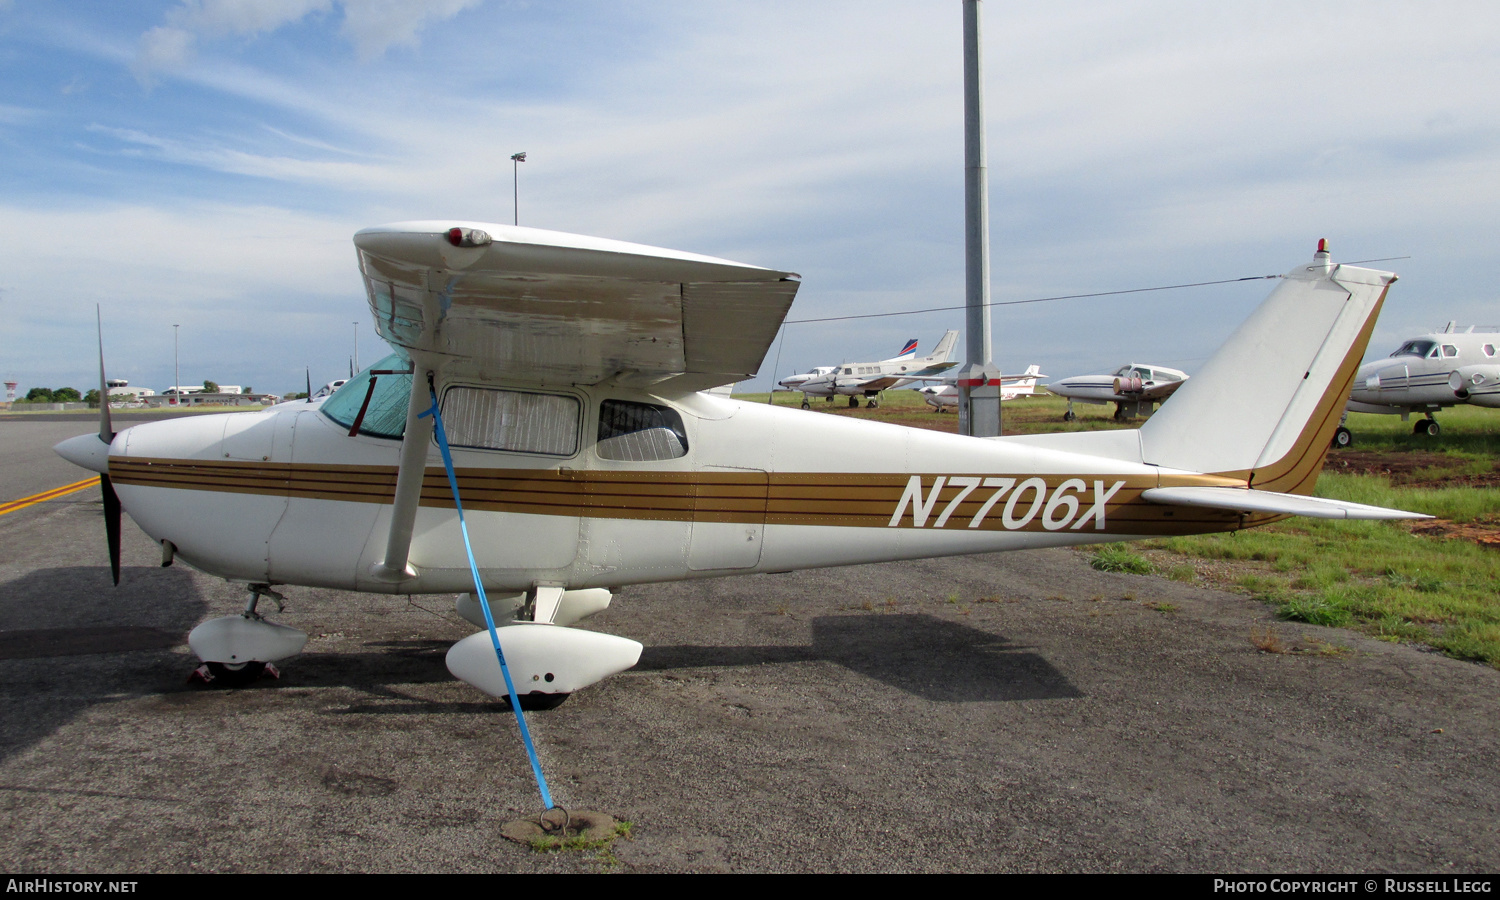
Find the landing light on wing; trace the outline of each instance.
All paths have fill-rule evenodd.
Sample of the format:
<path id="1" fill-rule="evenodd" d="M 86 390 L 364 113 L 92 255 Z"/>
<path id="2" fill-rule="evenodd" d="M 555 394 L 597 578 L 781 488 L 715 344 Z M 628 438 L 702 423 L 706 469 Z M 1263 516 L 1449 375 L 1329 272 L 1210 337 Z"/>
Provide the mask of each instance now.
<path id="1" fill-rule="evenodd" d="M 446 236 L 449 243 L 456 247 L 482 247 L 490 244 L 492 239 L 488 232 L 478 229 L 454 227 L 447 231 Z"/>

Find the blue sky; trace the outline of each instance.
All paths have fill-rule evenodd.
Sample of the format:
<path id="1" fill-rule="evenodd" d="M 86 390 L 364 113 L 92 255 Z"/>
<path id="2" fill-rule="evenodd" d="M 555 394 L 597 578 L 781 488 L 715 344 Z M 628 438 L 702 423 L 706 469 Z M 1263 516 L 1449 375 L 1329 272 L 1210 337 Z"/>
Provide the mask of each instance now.
<path id="1" fill-rule="evenodd" d="M 133 3 L 0 0 L 0 372 L 28 386 L 93 383 L 95 302 L 103 305 L 110 372 L 158 390 L 171 382 L 172 324 L 180 323 L 182 376 L 282 392 L 345 373 L 357 329 L 366 365 L 377 355 L 349 238 L 359 228 L 390 221 L 448 217 L 509 222 L 513 151 L 530 154 L 520 171 L 521 224 L 668 246 L 802 273 L 793 319 L 961 304 L 963 291 L 961 18 L 959 0 L 896 3 L 524 2 L 497 0 L 207 0 Z M 1406 256 L 1373 343 L 1375 353 L 1446 321 L 1500 325 L 1493 280 L 1500 195 L 1500 8 L 1478 3 L 1258 3 L 1223 9 L 1185 2 L 1029 4 L 989 1 L 984 8 L 994 301 L 1279 273 L 1308 258 L 1318 237 L 1329 237 L 1337 260 Z M 1106 369 L 1130 359 L 1194 369 L 1268 290 L 1264 283 L 999 308 L 994 315 L 996 358 L 1007 372 L 1037 361 L 1053 378 Z M 789 327 L 778 372 L 890 355 L 913 335 L 929 348 L 961 312 Z"/>

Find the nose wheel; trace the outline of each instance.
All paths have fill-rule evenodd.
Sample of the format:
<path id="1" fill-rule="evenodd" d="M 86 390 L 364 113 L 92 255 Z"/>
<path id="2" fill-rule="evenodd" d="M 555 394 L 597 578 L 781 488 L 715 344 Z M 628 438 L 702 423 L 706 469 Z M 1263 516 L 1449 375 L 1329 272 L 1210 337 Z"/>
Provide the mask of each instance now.
<path id="1" fill-rule="evenodd" d="M 192 679 L 232 688 L 249 685 L 266 674 L 279 679 L 279 672 L 272 663 L 300 653 L 308 637 L 304 632 L 266 620 L 257 611 L 258 602 L 264 598 L 272 600 L 280 610 L 284 609 L 283 596 L 264 584 L 249 585 L 251 596 L 242 614 L 212 619 L 195 627 L 188 637 L 189 646 L 203 663 L 193 674 Z"/>

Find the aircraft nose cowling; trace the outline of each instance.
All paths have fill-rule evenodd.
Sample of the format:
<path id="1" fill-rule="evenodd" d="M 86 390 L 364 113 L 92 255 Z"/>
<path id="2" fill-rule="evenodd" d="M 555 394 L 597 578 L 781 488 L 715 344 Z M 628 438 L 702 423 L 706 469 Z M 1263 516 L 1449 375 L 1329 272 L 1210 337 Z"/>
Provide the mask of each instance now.
<path id="1" fill-rule="evenodd" d="M 53 448 L 56 453 L 73 464 L 102 474 L 108 474 L 108 459 L 111 444 L 104 443 L 97 434 L 86 434 L 62 441 Z"/>

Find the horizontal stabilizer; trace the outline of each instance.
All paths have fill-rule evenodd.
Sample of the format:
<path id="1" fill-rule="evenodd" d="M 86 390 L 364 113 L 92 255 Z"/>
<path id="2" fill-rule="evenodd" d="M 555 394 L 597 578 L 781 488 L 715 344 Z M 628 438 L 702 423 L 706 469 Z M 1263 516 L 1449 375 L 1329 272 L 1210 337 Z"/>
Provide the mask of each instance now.
<path id="1" fill-rule="evenodd" d="M 1157 504 L 1202 507 L 1252 513 L 1267 513 L 1305 516 L 1314 518 L 1384 520 L 1434 518 L 1429 515 L 1331 499 L 1228 487 L 1164 487 L 1145 490 L 1141 495 L 1146 501 Z"/>

